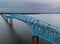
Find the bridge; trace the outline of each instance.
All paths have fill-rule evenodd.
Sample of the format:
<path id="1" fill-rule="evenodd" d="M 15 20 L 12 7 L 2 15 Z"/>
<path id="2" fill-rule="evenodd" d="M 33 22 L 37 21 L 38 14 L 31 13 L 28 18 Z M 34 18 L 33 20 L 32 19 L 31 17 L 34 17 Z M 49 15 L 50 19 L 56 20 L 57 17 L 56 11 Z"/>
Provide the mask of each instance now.
<path id="1" fill-rule="evenodd" d="M 26 15 L 22 14 L 6 14 L 8 15 L 1 14 L 1 16 L 5 19 L 7 23 L 9 23 L 10 27 L 11 25 L 13 29 L 13 19 L 15 19 L 19 20 L 23 22 L 27 25 L 27 28 L 28 26 L 32 35 L 32 44 L 34 44 L 34 41 L 36 37 L 36 44 L 39 44 L 39 37 L 44 39 L 47 40 L 53 44 L 60 44 L 60 27 L 56 26 L 53 25 L 45 22 L 36 18 L 30 17 L 32 16 L 28 16 L 25 14 Z M 8 21 L 9 19 L 9 22 Z"/>

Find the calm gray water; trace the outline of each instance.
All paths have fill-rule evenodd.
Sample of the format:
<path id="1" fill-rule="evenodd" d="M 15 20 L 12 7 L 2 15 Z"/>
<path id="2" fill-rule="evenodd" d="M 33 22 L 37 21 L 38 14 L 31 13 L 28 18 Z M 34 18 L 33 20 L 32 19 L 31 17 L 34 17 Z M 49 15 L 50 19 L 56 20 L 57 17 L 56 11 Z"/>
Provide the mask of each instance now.
<path id="1" fill-rule="evenodd" d="M 32 39 L 31 31 L 30 33 L 28 26 L 27 28 L 26 24 L 16 19 L 13 19 L 13 29 L 11 29 L 7 22 L 0 16 L 0 44 L 32 44 L 32 40 L 31 37 Z M 51 44 L 51 43 L 47 41 L 40 38 L 39 43 L 40 44 Z M 40 15 L 39 16 L 40 18 Z"/>
<path id="2" fill-rule="evenodd" d="M 29 15 L 27 16 L 32 16 L 33 17 L 46 22 L 52 24 L 56 26 L 60 26 L 60 14 L 40 14 L 36 15 L 37 14 L 33 15 Z"/>

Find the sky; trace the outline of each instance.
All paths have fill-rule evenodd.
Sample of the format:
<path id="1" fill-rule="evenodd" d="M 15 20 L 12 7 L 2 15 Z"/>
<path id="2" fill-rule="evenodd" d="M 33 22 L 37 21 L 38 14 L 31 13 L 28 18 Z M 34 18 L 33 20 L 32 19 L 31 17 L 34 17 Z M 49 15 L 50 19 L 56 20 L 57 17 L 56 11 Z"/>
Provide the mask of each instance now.
<path id="1" fill-rule="evenodd" d="M 30 13 L 28 12 L 32 13 L 31 12 L 33 13 L 38 12 L 38 13 L 43 12 L 60 12 L 60 0 L 0 0 L 0 12 L 21 12 L 26 13 L 24 12 Z"/>

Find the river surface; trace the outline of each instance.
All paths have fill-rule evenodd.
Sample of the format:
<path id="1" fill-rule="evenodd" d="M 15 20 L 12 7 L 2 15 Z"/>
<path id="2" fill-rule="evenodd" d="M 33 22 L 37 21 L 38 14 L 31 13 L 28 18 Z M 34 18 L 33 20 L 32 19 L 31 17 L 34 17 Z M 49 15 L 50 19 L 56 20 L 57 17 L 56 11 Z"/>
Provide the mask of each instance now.
<path id="1" fill-rule="evenodd" d="M 32 35 L 30 31 L 29 30 L 29 29 L 24 22 L 20 21 L 16 19 L 13 19 L 13 29 L 11 29 L 7 22 L 0 16 L 0 44 L 32 44 L 32 38 L 31 40 L 32 36 Z M 42 14 L 38 15 L 28 15 L 38 19 L 42 20 L 48 23 L 50 23 L 57 26 L 60 26 L 60 15 L 58 14 L 59 15 L 55 14 Z M 41 38 L 39 40 L 39 44 L 51 44 L 51 43 Z"/>

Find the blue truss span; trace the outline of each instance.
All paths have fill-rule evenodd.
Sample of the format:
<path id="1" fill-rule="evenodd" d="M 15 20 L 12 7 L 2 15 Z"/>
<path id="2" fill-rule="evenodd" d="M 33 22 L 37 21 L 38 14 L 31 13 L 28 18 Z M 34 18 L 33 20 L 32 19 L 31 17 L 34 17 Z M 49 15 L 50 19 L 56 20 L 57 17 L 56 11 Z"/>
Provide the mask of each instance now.
<path id="1" fill-rule="evenodd" d="M 49 41 L 54 44 L 60 44 L 60 27 L 52 25 L 53 24 L 49 24 L 41 20 L 34 18 L 33 17 L 21 14 L 14 14 L 7 16 L 6 14 L 5 18 L 8 19 L 13 19 L 14 18 L 24 22 L 25 23 L 26 23 L 30 30 L 32 34 L 32 36 L 38 36 L 44 39 Z"/>

